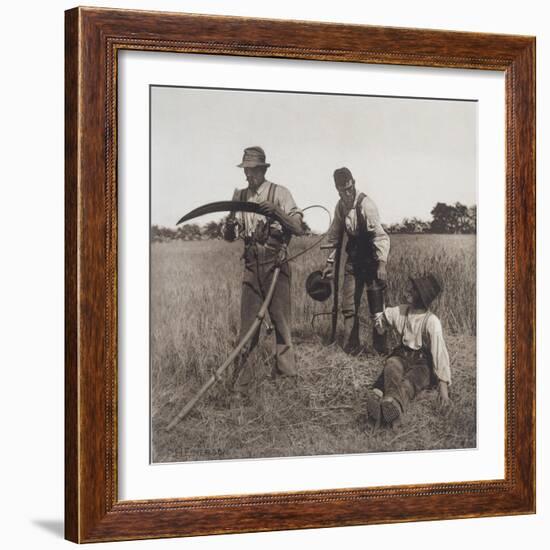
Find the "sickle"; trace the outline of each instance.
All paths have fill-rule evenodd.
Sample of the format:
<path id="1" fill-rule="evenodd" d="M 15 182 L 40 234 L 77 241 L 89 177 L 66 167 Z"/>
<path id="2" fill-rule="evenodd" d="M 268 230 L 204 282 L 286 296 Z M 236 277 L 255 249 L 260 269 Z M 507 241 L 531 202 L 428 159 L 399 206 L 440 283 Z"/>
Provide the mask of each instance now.
<path id="1" fill-rule="evenodd" d="M 254 213 L 264 215 L 258 203 L 242 201 L 219 201 L 217 202 L 209 203 L 194 209 L 182 217 L 177 223 L 177 225 L 203 215 L 218 212 L 226 212 L 224 211 L 235 212 L 237 211 Z M 284 218 L 276 213 L 271 214 L 269 217 L 279 222 L 285 229 L 294 234 L 296 234 L 296 228 L 291 226 Z"/>

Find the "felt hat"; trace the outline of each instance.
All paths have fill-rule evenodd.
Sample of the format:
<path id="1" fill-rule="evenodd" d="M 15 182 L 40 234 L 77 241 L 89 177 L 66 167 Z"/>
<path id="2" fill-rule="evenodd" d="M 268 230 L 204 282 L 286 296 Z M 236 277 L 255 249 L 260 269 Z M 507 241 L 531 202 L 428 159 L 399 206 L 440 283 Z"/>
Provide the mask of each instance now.
<path id="1" fill-rule="evenodd" d="M 428 274 L 430 275 L 416 278 L 410 277 L 410 279 L 420 296 L 422 302 L 425 307 L 428 308 L 432 302 L 442 291 L 442 287 L 439 281 L 433 274 Z"/>
<path id="2" fill-rule="evenodd" d="M 322 302 L 326 301 L 330 296 L 332 292 L 332 285 L 330 281 L 322 277 L 322 271 L 314 271 L 307 277 L 306 284 L 306 292 L 314 300 Z"/>
<path id="3" fill-rule="evenodd" d="M 270 164 L 265 162 L 266 158 L 264 150 L 258 146 L 253 146 L 244 149 L 244 152 L 242 162 L 237 166 L 240 168 L 251 168 L 261 166 L 269 168 Z"/>
<path id="4" fill-rule="evenodd" d="M 353 176 L 350 170 L 346 167 L 342 167 L 334 171 L 334 181 L 337 186 L 343 186 L 347 184 L 351 180 L 353 180 Z"/>

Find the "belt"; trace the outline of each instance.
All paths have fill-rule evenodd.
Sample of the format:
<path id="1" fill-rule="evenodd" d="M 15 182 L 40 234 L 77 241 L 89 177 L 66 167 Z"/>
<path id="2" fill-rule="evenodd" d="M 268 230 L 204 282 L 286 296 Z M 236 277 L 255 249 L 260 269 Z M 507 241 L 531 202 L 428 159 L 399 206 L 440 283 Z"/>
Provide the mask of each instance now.
<path id="1" fill-rule="evenodd" d="M 402 357 L 408 361 L 413 363 L 418 362 L 424 361 L 428 362 L 429 359 L 427 353 L 422 348 L 415 350 L 403 345 L 400 345 L 393 349 L 388 357 L 395 356 Z"/>
<path id="2" fill-rule="evenodd" d="M 281 249 L 284 243 L 277 243 L 275 244 L 267 242 L 261 242 L 253 237 L 245 237 L 244 242 L 245 248 L 251 247 L 256 245 L 264 247 L 271 250 L 277 251 Z"/>

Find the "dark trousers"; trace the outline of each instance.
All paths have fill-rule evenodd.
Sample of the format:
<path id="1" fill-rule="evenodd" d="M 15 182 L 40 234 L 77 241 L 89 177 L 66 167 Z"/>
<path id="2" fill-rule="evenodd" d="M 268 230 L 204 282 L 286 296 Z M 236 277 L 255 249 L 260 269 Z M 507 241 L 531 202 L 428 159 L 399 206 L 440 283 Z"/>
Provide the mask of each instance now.
<path id="1" fill-rule="evenodd" d="M 391 397 L 397 401 L 401 407 L 402 411 L 405 412 L 409 404 L 420 391 L 431 386 L 431 371 L 427 359 L 421 350 L 410 350 L 403 348 L 393 353 L 386 360 L 383 375 L 375 385 L 379 387 L 383 385 L 383 392 L 385 397 Z"/>
<path id="2" fill-rule="evenodd" d="M 357 262 L 347 261 L 345 265 L 342 293 L 342 311 L 344 318 L 344 349 L 349 351 L 357 349 L 361 346 L 359 335 L 360 322 L 359 321 L 359 312 L 363 295 L 365 290 L 381 290 L 385 288 L 384 283 L 377 278 L 377 262 L 373 261 L 367 262 Z M 371 311 L 369 303 L 369 310 L 372 315 L 379 311 Z"/>
<path id="3" fill-rule="evenodd" d="M 256 244 L 246 246 L 244 255 L 245 263 L 242 286 L 241 305 L 241 326 L 239 340 L 243 338 L 256 318 L 270 286 L 274 268 L 279 252 L 279 248 Z M 275 348 L 276 364 L 274 369 L 276 373 L 291 376 L 296 374 L 295 358 L 291 338 L 291 276 L 289 264 L 285 262 L 282 266 L 268 311 L 275 334 Z M 246 359 L 258 343 L 261 325 L 251 339 L 248 345 L 235 363 L 234 382 L 236 389 L 246 390 L 249 386 L 254 377 L 254 366 Z"/>

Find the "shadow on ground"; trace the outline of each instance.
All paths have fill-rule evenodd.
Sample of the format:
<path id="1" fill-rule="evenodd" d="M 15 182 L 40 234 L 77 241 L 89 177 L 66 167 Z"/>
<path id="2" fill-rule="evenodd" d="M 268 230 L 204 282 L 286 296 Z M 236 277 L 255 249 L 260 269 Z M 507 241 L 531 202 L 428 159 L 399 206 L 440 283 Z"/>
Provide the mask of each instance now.
<path id="1" fill-rule="evenodd" d="M 36 520 L 31 520 L 34 525 L 53 535 L 57 538 L 64 538 L 64 520 L 58 520 L 34 519 Z"/>

